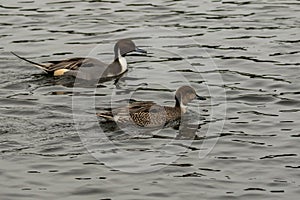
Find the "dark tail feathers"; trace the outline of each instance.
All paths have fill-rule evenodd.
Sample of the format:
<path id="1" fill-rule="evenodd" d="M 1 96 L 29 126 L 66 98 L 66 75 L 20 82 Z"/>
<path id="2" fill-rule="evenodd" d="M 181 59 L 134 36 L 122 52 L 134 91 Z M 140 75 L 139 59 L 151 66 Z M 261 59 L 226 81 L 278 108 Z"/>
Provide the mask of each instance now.
<path id="1" fill-rule="evenodd" d="M 13 52 L 11 52 L 12 54 L 21 59 L 25 61 L 34 65 L 40 69 L 42 69 L 42 70 L 47 72 L 48 71 L 46 65 L 40 64 L 41 63 L 37 63 L 33 61 L 32 61 L 20 56 Z"/>

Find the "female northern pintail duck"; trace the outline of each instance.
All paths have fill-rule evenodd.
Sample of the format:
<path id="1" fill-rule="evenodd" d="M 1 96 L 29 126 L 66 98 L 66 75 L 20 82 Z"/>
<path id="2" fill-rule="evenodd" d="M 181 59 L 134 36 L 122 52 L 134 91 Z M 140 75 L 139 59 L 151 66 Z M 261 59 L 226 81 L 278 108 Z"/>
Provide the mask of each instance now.
<path id="1" fill-rule="evenodd" d="M 97 116 L 104 118 L 109 121 L 114 121 L 118 123 L 124 124 L 124 125 L 132 123 L 137 125 L 141 127 L 162 127 L 181 119 L 182 114 L 186 112 L 187 108 L 187 104 L 196 98 L 200 100 L 205 100 L 205 98 L 197 95 L 195 91 L 192 87 L 188 86 L 183 86 L 178 88 L 175 94 L 175 102 L 176 102 L 174 107 L 165 106 L 161 106 L 149 101 L 143 102 L 134 102 L 125 107 L 118 108 L 114 109 L 110 112 L 102 113 L 97 113 Z"/>
<path id="2" fill-rule="evenodd" d="M 114 49 L 115 58 L 111 64 L 106 64 L 97 59 L 91 58 L 77 57 L 63 60 L 53 61 L 49 61 L 43 64 L 34 62 L 20 56 L 11 51 L 11 53 L 21 59 L 33 64 L 47 73 L 51 75 L 56 76 L 68 75 L 88 80 L 101 79 L 112 79 L 118 77 L 128 70 L 126 59 L 124 58 L 128 53 L 135 52 L 146 54 L 146 51 L 137 47 L 132 40 L 128 39 L 121 39 L 115 44 Z"/>

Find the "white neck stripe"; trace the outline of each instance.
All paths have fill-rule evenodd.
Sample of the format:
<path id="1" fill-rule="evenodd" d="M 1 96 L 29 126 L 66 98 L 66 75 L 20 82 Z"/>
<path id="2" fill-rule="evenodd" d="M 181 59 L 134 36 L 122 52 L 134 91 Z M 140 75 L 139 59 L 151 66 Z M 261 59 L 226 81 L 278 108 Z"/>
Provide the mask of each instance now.
<path id="1" fill-rule="evenodd" d="M 118 60 L 121 66 L 121 73 L 124 73 L 127 69 L 127 62 L 125 58 L 121 56 L 118 58 Z"/>
<path id="2" fill-rule="evenodd" d="M 187 111 L 187 106 L 182 104 L 182 101 L 180 104 L 181 111 L 184 113 Z"/>

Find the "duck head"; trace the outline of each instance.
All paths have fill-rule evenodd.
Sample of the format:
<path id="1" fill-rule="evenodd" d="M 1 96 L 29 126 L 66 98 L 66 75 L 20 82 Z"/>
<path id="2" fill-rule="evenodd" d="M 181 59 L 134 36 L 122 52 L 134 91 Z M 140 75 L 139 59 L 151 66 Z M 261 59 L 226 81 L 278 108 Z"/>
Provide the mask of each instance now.
<path id="1" fill-rule="evenodd" d="M 115 58 L 123 57 L 127 55 L 128 53 L 135 52 L 143 54 L 145 54 L 148 52 L 144 50 L 137 47 L 133 41 L 129 39 L 121 39 L 115 44 L 114 48 Z"/>
<path id="2" fill-rule="evenodd" d="M 180 86 L 182 87 L 178 88 L 175 94 L 176 105 L 174 106 L 179 107 L 180 107 L 182 112 L 184 113 L 186 112 L 187 104 L 193 100 L 195 99 L 202 100 L 206 100 L 206 98 L 201 96 L 197 95 L 196 91 L 191 87 L 189 86 Z"/>

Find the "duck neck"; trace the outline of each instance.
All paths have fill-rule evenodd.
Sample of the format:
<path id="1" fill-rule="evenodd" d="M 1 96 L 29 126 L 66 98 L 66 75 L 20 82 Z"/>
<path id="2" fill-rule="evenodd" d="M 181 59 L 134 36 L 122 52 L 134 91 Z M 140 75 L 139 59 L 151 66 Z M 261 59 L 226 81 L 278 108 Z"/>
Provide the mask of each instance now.
<path id="1" fill-rule="evenodd" d="M 181 113 L 185 113 L 187 110 L 187 106 L 181 103 L 183 102 L 179 101 L 176 97 L 175 99 L 176 100 L 175 107 L 175 108 L 179 108 L 181 111 Z"/>
<path id="2" fill-rule="evenodd" d="M 127 69 L 127 62 L 125 58 L 125 57 L 122 56 L 119 48 L 115 53 L 115 58 L 114 62 L 117 62 L 120 67 L 120 71 L 122 71 L 119 73 L 125 73 L 123 72 L 127 71 L 128 67 Z"/>
<path id="3" fill-rule="evenodd" d="M 118 57 L 115 61 L 116 63 L 117 61 L 120 67 L 120 71 L 122 71 L 119 73 L 125 73 L 123 72 L 127 71 L 128 67 L 127 66 L 127 62 L 125 58 L 126 57 L 119 56 L 121 57 Z"/>
<path id="4" fill-rule="evenodd" d="M 180 107 L 180 102 L 177 98 L 176 96 L 175 98 L 175 107 L 178 107 L 176 108 Z"/>
<path id="5" fill-rule="evenodd" d="M 127 71 L 127 65 L 126 61 L 124 57 L 123 56 L 120 60 L 120 58 L 116 58 L 111 64 L 109 64 L 104 73 L 103 76 L 112 77 L 118 76 L 122 74 Z"/>

